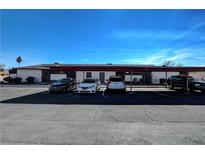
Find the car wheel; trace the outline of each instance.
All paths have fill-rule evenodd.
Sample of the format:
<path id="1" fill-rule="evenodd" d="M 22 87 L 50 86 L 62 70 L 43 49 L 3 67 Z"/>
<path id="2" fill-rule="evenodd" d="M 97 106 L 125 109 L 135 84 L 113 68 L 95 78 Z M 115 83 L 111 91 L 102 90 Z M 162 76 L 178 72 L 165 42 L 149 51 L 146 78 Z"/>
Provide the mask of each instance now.
<path id="1" fill-rule="evenodd" d="M 190 88 L 190 92 L 194 92 L 194 89 Z"/>
<path id="2" fill-rule="evenodd" d="M 205 90 L 201 90 L 201 93 L 205 94 Z"/>
<path id="3" fill-rule="evenodd" d="M 170 87 L 170 89 L 174 90 L 175 88 L 173 84 L 171 84 Z"/>
<path id="4" fill-rule="evenodd" d="M 123 88 L 122 93 L 126 93 L 126 89 L 124 89 Z"/>
<path id="5" fill-rule="evenodd" d="M 66 92 L 66 88 L 64 88 L 63 87 L 62 92 Z"/>
<path id="6" fill-rule="evenodd" d="M 72 91 L 73 89 L 74 88 L 70 86 L 68 89 L 68 92 Z"/>

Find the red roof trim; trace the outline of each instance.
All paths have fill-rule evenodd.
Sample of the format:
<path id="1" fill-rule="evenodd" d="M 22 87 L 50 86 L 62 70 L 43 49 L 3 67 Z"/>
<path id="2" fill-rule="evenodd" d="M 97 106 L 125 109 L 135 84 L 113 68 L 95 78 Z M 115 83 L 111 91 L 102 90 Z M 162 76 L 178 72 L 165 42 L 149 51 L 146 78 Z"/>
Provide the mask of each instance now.
<path id="1" fill-rule="evenodd" d="M 133 71 L 137 72 L 154 71 L 162 71 L 160 72 L 167 71 L 173 72 L 176 71 L 194 71 L 205 71 L 205 67 L 140 67 L 118 66 L 79 66 L 61 66 L 57 67 L 50 67 L 50 70 L 70 71 Z"/>
<path id="2" fill-rule="evenodd" d="M 35 66 L 29 66 L 25 67 L 15 68 L 13 69 L 18 69 L 39 70 L 64 71 L 122 71 L 126 72 L 130 71 L 137 72 L 151 72 L 149 71 L 156 72 L 156 71 L 163 72 L 167 71 L 172 72 L 186 71 L 193 72 L 197 72 L 201 71 L 205 72 L 205 67 L 171 67 L 153 66 L 145 66 L 127 65 L 88 65 L 60 65 L 56 66 L 50 65 L 52 66 L 46 65 L 37 65 Z"/>

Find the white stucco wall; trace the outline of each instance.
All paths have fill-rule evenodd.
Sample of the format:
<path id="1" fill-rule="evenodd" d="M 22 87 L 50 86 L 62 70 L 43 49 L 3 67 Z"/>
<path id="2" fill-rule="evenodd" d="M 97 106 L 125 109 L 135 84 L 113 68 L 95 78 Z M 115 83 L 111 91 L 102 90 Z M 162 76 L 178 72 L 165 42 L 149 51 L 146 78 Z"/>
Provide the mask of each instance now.
<path id="1" fill-rule="evenodd" d="M 132 75 L 132 82 L 134 78 L 137 78 L 138 82 L 141 78 L 142 80 L 142 75 Z M 131 80 L 131 75 L 125 75 L 125 80 L 126 82 L 130 82 Z"/>
<path id="2" fill-rule="evenodd" d="M 76 74 L 76 81 L 79 82 L 83 81 L 83 71 L 77 71 Z M 108 80 L 111 75 L 115 75 L 117 73 L 113 72 L 105 72 L 105 81 Z M 96 71 L 91 72 L 92 74 L 92 78 L 95 79 L 99 79 L 99 76 L 100 72 Z M 84 73 L 84 78 L 86 78 L 86 70 Z"/>
<path id="3" fill-rule="evenodd" d="M 111 76 L 115 76 L 116 74 L 116 72 L 105 72 L 105 83 L 107 79 L 108 80 L 110 77 Z"/>
<path id="4" fill-rule="evenodd" d="M 152 84 L 160 84 L 160 79 L 163 78 L 165 79 L 166 77 L 166 72 L 152 72 Z M 167 72 L 167 78 L 171 77 L 173 75 L 179 75 L 179 72 Z"/>
<path id="5" fill-rule="evenodd" d="M 83 76 L 83 72 L 81 71 L 76 71 L 76 81 L 78 82 L 82 82 L 84 77 Z M 85 72 L 84 75 L 85 77 Z"/>
<path id="6" fill-rule="evenodd" d="M 18 74 L 9 74 L 10 77 L 15 78 L 17 75 Z"/>
<path id="7" fill-rule="evenodd" d="M 35 78 L 35 82 L 41 82 L 42 80 L 42 70 L 38 70 L 30 69 L 32 70 L 26 69 L 17 69 L 17 76 L 22 78 L 22 82 L 26 82 L 26 78 L 30 76 L 33 76 Z"/>
<path id="8" fill-rule="evenodd" d="M 95 72 L 90 72 L 92 73 L 91 77 L 92 76 L 91 78 L 95 79 L 99 79 L 99 72 L 93 71 Z"/>
<path id="9" fill-rule="evenodd" d="M 66 74 L 50 74 L 50 79 L 51 81 L 63 79 L 68 77 L 67 76 Z"/>
<path id="10" fill-rule="evenodd" d="M 189 72 L 189 76 L 191 76 L 198 79 L 205 80 L 205 72 Z"/>

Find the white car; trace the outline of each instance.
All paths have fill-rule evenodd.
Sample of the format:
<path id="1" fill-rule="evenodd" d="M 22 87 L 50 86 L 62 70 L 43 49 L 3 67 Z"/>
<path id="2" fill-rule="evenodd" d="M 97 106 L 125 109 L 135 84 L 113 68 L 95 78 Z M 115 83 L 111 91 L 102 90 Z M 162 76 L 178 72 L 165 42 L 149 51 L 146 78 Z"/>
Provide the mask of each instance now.
<path id="1" fill-rule="evenodd" d="M 109 91 L 113 90 L 117 90 L 125 92 L 126 90 L 126 86 L 123 78 L 119 76 L 111 76 L 109 79 L 108 83 L 107 84 L 107 90 Z"/>
<path id="2" fill-rule="evenodd" d="M 77 93 L 96 93 L 99 89 L 100 91 L 100 81 L 96 79 L 84 79 L 77 87 Z"/>

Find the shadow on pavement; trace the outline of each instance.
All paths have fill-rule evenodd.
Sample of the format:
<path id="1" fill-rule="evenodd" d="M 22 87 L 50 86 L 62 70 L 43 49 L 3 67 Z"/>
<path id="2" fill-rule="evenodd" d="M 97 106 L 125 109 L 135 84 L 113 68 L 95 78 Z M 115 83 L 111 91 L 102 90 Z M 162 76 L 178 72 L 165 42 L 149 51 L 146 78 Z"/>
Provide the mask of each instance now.
<path id="1" fill-rule="evenodd" d="M 90 94 L 80 95 L 73 92 L 69 93 L 62 93 L 50 94 L 46 91 L 47 92 L 42 92 L 29 95 L 1 101 L 1 103 L 5 103 L 28 104 L 69 104 L 67 105 L 74 104 L 78 105 L 76 104 L 82 105 L 86 104 L 91 105 L 205 105 L 205 95 L 197 92 L 193 93 L 189 93 L 172 91 L 138 91 L 130 93 L 129 92 L 123 93 L 106 93 L 108 92 L 103 93 L 102 91 L 95 94 Z"/>

